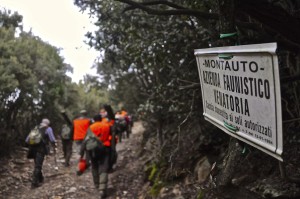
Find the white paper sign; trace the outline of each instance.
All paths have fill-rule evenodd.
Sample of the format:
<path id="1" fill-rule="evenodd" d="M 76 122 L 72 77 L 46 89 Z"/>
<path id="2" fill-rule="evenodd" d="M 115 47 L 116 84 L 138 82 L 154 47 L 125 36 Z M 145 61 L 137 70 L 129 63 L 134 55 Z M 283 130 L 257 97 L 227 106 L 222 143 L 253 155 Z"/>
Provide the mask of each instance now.
<path id="1" fill-rule="evenodd" d="M 205 119 L 206 119 L 230 135 L 239 139 L 265 152 L 282 161 L 282 129 L 281 106 L 281 100 L 278 61 L 275 52 L 277 47 L 276 43 L 266 43 L 268 44 L 247 45 L 223 47 L 195 50 L 202 92 L 204 112 Z"/>

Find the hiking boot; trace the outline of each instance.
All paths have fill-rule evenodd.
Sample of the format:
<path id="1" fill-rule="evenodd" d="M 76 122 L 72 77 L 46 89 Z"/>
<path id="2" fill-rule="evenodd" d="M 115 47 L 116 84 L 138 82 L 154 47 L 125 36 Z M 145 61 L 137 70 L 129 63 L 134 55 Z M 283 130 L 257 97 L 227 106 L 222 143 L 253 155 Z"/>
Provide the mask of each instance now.
<path id="1" fill-rule="evenodd" d="M 41 185 L 33 183 L 32 185 L 31 183 L 31 189 L 34 189 L 39 187 Z"/>
<path id="2" fill-rule="evenodd" d="M 110 174 L 114 172 L 115 170 L 113 168 L 109 168 L 108 173 Z"/>
<path id="3" fill-rule="evenodd" d="M 99 199 L 103 199 L 106 198 L 106 193 L 102 190 L 101 189 L 98 193 L 99 197 Z"/>
<path id="4" fill-rule="evenodd" d="M 70 165 L 67 161 L 64 165 L 65 167 L 69 167 Z"/>
<path id="5" fill-rule="evenodd" d="M 43 176 L 39 178 L 39 183 L 43 183 L 44 181 L 44 177 Z"/>

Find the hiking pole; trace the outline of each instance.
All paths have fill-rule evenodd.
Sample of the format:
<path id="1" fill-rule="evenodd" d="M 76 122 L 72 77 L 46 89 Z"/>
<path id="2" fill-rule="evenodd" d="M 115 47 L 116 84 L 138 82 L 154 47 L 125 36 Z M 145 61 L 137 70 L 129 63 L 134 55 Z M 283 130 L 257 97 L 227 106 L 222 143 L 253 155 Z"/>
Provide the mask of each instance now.
<path id="1" fill-rule="evenodd" d="M 55 146 L 53 147 L 54 153 L 54 162 L 55 166 L 54 168 L 57 172 L 58 170 L 57 162 L 56 155 L 56 147 Z"/>
<path id="2" fill-rule="evenodd" d="M 65 120 L 68 124 L 70 126 L 72 126 L 72 122 L 66 113 L 64 109 L 63 111 L 62 109 L 61 114 Z"/>

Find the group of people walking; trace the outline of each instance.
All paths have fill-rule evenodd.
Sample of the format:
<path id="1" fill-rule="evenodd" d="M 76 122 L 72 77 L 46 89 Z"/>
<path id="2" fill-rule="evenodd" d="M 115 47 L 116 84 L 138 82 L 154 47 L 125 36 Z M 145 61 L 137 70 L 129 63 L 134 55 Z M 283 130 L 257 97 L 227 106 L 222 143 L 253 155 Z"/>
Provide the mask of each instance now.
<path id="1" fill-rule="evenodd" d="M 73 151 L 73 145 L 77 154 L 78 162 L 85 161 L 86 163 L 86 167 L 91 167 L 91 169 L 94 185 L 98 192 L 100 198 L 104 198 L 107 194 L 108 175 L 116 162 L 117 153 L 116 150 L 116 145 L 118 141 L 117 121 L 122 119 L 126 121 L 128 127 L 133 125 L 125 110 L 121 110 L 122 115 L 120 117 L 119 113 L 114 114 L 110 105 L 105 105 L 99 110 L 101 111 L 92 118 L 88 117 L 88 114 L 86 110 L 81 110 L 80 115 L 71 121 L 63 110 L 62 115 L 67 123 L 62 126 L 60 135 L 62 142 L 62 146 L 66 167 L 70 167 L 70 161 Z M 48 118 L 43 119 L 38 128 L 36 128 L 30 132 L 26 139 L 26 143 L 30 146 L 29 149 L 28 158 L 34 159 L 34 169 L 32 179 L 32 188 L 40 186 L 43 182 L 42 166 L 43 166 L 44 157 L 49 154 L 49 145 L 52 145 L 53 149 L 56 150 L 57 141 L 56 140 Z"/>

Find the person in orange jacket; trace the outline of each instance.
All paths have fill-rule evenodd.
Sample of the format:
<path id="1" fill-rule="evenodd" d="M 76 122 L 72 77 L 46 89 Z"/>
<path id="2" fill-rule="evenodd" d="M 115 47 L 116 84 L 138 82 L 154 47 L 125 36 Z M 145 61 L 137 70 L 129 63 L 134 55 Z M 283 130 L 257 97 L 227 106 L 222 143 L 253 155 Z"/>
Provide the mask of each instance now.
<path id="1" fill-rule="evenodd" d="M 130 118 L 128 112 L 124 109 L 126 108 L 122 108 L 121 110 L 117 112 L 115 117 L 118 118 L 119 122 L 119 125 L 121 129 L 122 132 L 120 132 L 118 133 L 121 134 L 121 138 L 123 132 L 126 133 L 125 137 L 128 138 L 130 137 L 131 131 Z"/>
<path id="2" fill-rule="evenodd" d="M 107 113 L 105 109 L 103 108 L 101 108 L 99 112 L 99 113 L 101 116 L 102 117 L 102 121 L 104 121 L 108 122 L 109 120 L 107 117 Z"/>
<path id="3" fill-rule="evenodd" d="M 85 110 L 81 110 L 80 112 L 80 116 L 74 119 L 73 122 L 72 128 L 73 134 L 73 140 L 75 141 L 76 145 L 76 152 L 79 152 L 80 150 L 81 145 L 84 139 L 88 128 L 93 122 L 91 119 L 92 118 L 87 117 L 87 111 Z"/>
<path id="4" fill-rule="evenodd" d="M 112 172 L 113 170 L 113 166 L 116 162 L 117 161 L 117 157 L 116 144 L 118 143 L 118 139 L 116 135 L 116 127 L 114 111 L 110 105 L 104 104 L 102 108 L 100 110 L 100 114 L 102 117 L 102 122 L 105 122 L 109 124 L 110 126 L 111 135 L 110 138 L 111 145 L 110 158 L 109 172 Z"/>
<path id="5" fill-rule="evenodd" d="M 113 116 L 112 118 L 110 114 L 110 117 L 105 109 L 105 107 L 108 109 L 110 109 L 112 113 L 112 108 L 108 105 L 104 105 L 104 107 L 100 109 L 100 114 L 102 118 L 102 121 L 105 122 L 109 123 L 111 127 L 112 126 L 113 126 L 115 121 L 115 117 Z"/>
<path id="6" fill-rule="evenodd" d="M 120 112 L 120 113 L 124 118 L 128 116 L 128 113 L 123 107 Z"/>
<path id="7" fill-rule="evenodd" d="M 99 114 L 94 117 L 94 122 L 91 126 L 90 124 L 89 130 L 96 136 L 97 136 L 102 143 L 104 147 L 94 149 L 91 151 L 86 150 L 86 142 L 84 141 L 81 147 L 80 153 L 81 159 L 83 158 L 84 154 L 84 153 L 88 153 L 85 155 L 89 156 L 91 162 L 92 170 L 91 168 L 93 180 L 96 189 L 99 189 L 99 194 L 100 198 L 104 198 L 106 196 L 108 180 L 108 174 L 110 165 L 111 143 L 111 128 L 109 123 L 104 121 L 103 123 L 102 118 L 100 114 Z M 87 136 L 89 136 L 88 133 Z"/>

